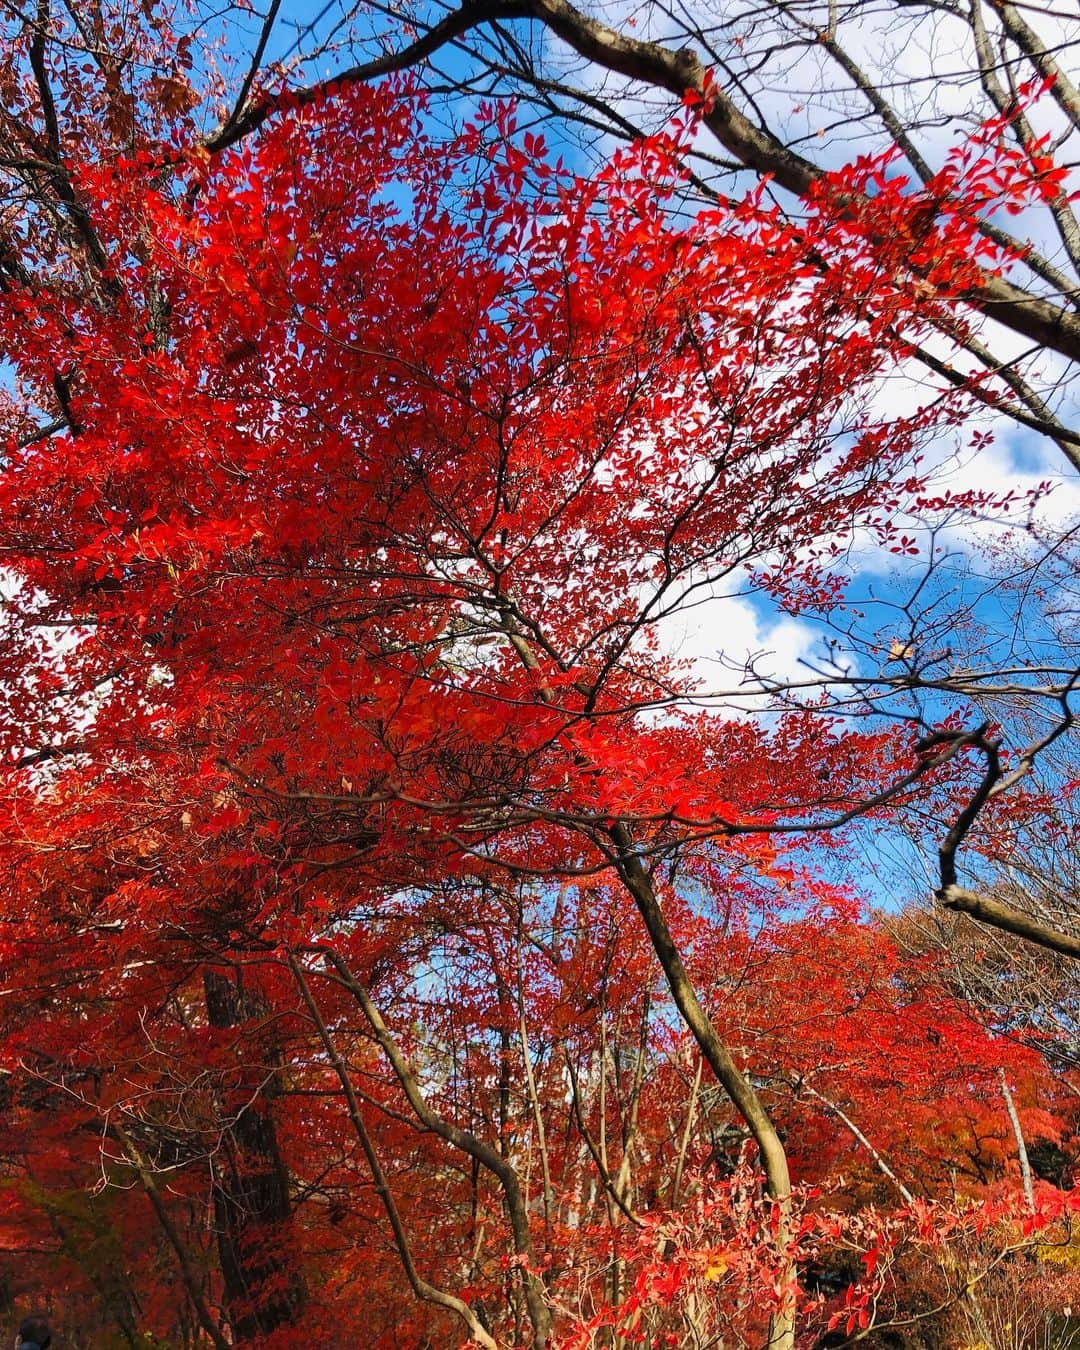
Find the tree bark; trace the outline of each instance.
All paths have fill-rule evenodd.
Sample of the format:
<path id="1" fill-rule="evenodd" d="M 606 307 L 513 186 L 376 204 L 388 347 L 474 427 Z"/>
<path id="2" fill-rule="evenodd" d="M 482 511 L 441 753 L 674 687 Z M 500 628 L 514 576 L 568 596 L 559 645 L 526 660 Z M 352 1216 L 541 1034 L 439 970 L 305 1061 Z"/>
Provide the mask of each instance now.
<path id="1" fill-rule="evenodd" d="M 702 1006 L 670 932 L 651 881 L 625 825 L 618 821 L 610 831 L 617 850 L 616 866 L 645 923 L 678 1009 L 716 1077 L 746 1122 L 757 1145 L 765 1175 L 768 1193 L 777 1205 L 776 1247 L 781 1257 L 780 1276 L 785 1290 L 770 1323 L 768 1350 L 795 1350 L 794 1296 L 796 1274 L 786 1253 L 791 1241 L 791 1177 L 782 1141 L 751 1083 L 738 1068 Z"/>
<path id="2" fill-rule="evenodd" d="M 480 0 L 463 5 L 404 48 L 342 71 L 326 81 L 289 93 L 293 105 L 317 102 L 334 85 L 372 80 L 419 64 L 483 24 L 532 17 L 581 56 L 601 67 L 681 98 L 706 92 L 706 68 L 692 46 L 677 49 L 624 34 L 576 8 L 566 0 Z M 709 102 L 702 121 L 726 151 L 745 168 L 770 179 L 802 199 L 824 178 L 824 168 L 785 145 L 775 134 L 754 124 L 715 80 L 708 88 Z M 1071 361 L 1080 361 L 1080 315 L 979 267 L 974 283 L 962 298 L 967 304 L 1041 347 L 1058 352 Z M 203 142 L 211 155 L 225 150 L 261 125 L 275 110 L 274 99 L 264 99 L 233 116 Z M 1013 39 L 1022 45 L 1031 32 L 1012 5 L 1003 5 L 1000 11 Z M 1056 96 L 1067 111 L 1075 111 L 1075 92 L 1054 63 Z M 1053 61 L 1036 38 L 1028 45 L 1033 61 Z"/>
<path id="3" fill-rule="evenodd" d="M 245 1068 L 239 1084 L 219 1104 L 229 1119 L 225 1144 L 213 1161 L 213 1199 L 219 1255 L 227 1309 L 236 1342 L 249 1342 L 297 1323 L 307 1300 L 303 1276 L 296 1266 L 291 1243 L 291 1203 L 288 1174 L 279 1151 L 272 1104 L 275 1086 L 274 1074 L 267 1083 L 265 1064 Z M 256 1022 L 266 1014 L 265 1002 L 239 978 L 208 968 L 203 978 L 209 1026 L 220 1030 L 239 1029 Z"/>
<path id="4" fill-rule="evenodd" d="M 316 1004 L 305 974 L 295 955 L 289 953 L 288 963 L 313 1021 L 325 1051 L 341 1083 L 350 1120 L 368 1162 L 376 1192 L 388 1217 L 398 1254 L 410 1286 L 417 1298 L 455 1313 L 468 1327 L 471 1340 L 483 1350 L 497 1350 L 497 1344 L 481 1324 L 473 1310 L 465 1301 L 433 1285 L 419 1275 L 393 1193 L 364 1120 L 350 1073 L 334 1044 L 325 1021 Z"/>
<path id="5" fill-rule="evenodd" d="M 944 908 L 963 913 L 986 925 L 1014 935 L 1058 953 L 1076 959 L 1080 959 L 1080 940 L 1039 923 L 1024 912 L 988 896 L 979 895 L 954 884 L 944 886 L 937 896 Z"/>
<path id="6" fill-rule="evenodd" d="M 1035 1213 L 1035 1203 L 1032 1176 L 1026 1143 L 1012 1093 L 1004 1069 L 1000 1067 L 999 1072 L 1000 1086 L 1016 1144 L 1026 1205 L 1030 1213 Z"/>

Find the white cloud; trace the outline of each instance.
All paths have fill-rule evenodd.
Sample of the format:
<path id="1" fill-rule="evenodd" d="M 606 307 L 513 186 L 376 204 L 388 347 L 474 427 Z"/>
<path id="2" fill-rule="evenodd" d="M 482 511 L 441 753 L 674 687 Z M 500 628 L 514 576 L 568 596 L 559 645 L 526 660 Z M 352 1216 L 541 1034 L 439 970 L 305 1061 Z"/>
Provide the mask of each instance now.
<path id="1" fill-rule="evenodd" d="M 812 623 L 783 615 L 763 613 L 760 605 L 743 595 L 718 594 L 707 597 L 666 617 L 655 626 L 661 648 L 687 664 L 686 686 L 693 686 L 701 696 L 720 695 L 719 703 L 729 711 L 744 714 L 763 708 L 762 681 L 798 681 L 807 679 L 808 671 L 803 663 L 820 643 L 820 630 Z"/>

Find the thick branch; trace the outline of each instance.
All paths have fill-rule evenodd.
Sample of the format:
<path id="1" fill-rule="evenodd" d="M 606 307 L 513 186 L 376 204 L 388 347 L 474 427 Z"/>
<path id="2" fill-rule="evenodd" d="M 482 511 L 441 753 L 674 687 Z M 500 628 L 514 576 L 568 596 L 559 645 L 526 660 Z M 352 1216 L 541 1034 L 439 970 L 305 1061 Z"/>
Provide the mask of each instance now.
<path id="1" fill-rule="evenodd" d="M 1006 32 L 1044 77 L 1053 81 L 1050 88 L 1051 94 L 1074 126 L 1080 129 L 1080 90 L 1072 82 L 1038 36 L 1026 22 L 1015 5 L 1006 0 L 990 0 L 991 6 L 997 13 Z"/>
<path id="2" fill-rule="evenodd" d="M 232 113 L 222 129 L 223 133 L 234 125 L 244 111 L 252 85 L 261 67 L 263 57 L 280 8 L 281 0 L 271 0 L 260 34 L 258 41 L 235 101 Z"/>
<path id="3" fill-rule="evenodd" d="M 1080 959 L 1080 940 L 1039 923 L 1026 913 L 991 897 L 977 894 L 958 885 L 952 884 L 944 887 L 938 894 L 939 901 L 945 908 L 966 914 L 977 921 L 1075 959 Z"/>
<path id="4" fill-rule="evenodd" d="M 488 3 L 466 3 L 399 52 L 387 54 L 350 68 L 329 79 L 288 94 L 288 106 L 308 106 L 330 96 L 340 84 L 369 82 L 420 64 L 440 49 L 475 27 L 494 20 L 528 16 L 528 5 L 518 0 L 488 0 Z M 278 110 L 279 100 L 269 95 L 243 111 L 238 110 L 204 142 L 205 149 L 213 155 L 236 144 L 259 127 Z"/>
<path id="5" fill-rule="evenodd" d="M 34 31 L 29 50 L 29 58 L 39 96 L 51 161 L 55 164 L 59 159 L 61 142 L 55 102 L 48 75 L 45 58 L 46 43 L 50 23 L 49 0 L 39 0 L 34 27 Z"/>
<path id="6" fill-rule="evenodd" d="M 764 1170 L 768 1192 L 778 1205 L 777 1245 L 782 1254 L 790 1241 L 790 1176 L 784 1147 L 770 1118 L 748 1078 L 738 1068 L 702 1006 L 666 922 L 651 881 L 623 822 L 614 823 L 610 832 L 616 848 L 616 868 L 644 920 L 679 1012 L 698 1044 L 715 1075 L 745 1121 L 757 1145 Z M 770 1323 L 768 1350 L 787 1350 L 794 1345 L 794 1310 L 786 1295 Z"/>
<path id="7" fill-rule="evenodd" d="M 633 898 L 644 921 L 678 1009 L 717 1078 L 744 1119 L 759 1149 L 769 1194 L 778 1204 L 777 1246 L 783 1254 L 790 1236 L 790 1176 L 782 1141 L 752 1086 L 739 1070 L 701 1004 L 664 917 L 651 880 L 624 822 L 615 820 L 608 832 L 615 849 L 613 860 L 618 875 Z M 768 1350 L 794 1350 L 794 1306 L 787 1292 L 770 1320 Z M 539 673 L 540 663 L 525 637 L 516 631 L 508 619 L 504 629 L 525 668 Z M 552 690 L 541 684 L 538 696 L 546 703 L 553 702 Z"/>
<path id="8" fill-rule="evenodd" d="M 1030 154 L 1030 147 L 1036 138 L 1025 113 L 1012 92 L 1006 92 L 997 74 L 998 68 L 982 18 L 981 7 L 983 0 L 972 0 L 971 9 L 972 29 L 982 85 L 989 98 L 1002 116 L 1009 119 L 1012 132 L 1022 150 Z M 1047 204 L 1058 228 L 1059 235 L 1074 267 L 1080 267 L 1080 230 L 1064 191 L 1059 191 Z"/>
<path id="9" fill-rule="evenodd" d="M 288 93 L 289 104 L 307 105 L 330 95 L 339 84 L 369 81 L 423 62 L 439 49 L 477 27 L 496 20 L 529 17 L 539 20 L 580 55 L 607 69 L 665 90 L 677 98 L 706 91 L 706 70 L 695 50 L 688 47 L 677 50 L 624 35 L 573 7 L 567 0 L 489 0 L 485 3 L 466 3 L 407 47 L 342 72 L 331 80 Z M 796 195 L 804 198 L 825 173 L 819 166 L 788 148 L 771 133 L 752 124 L 726 93 L 711 83 L 704 123 L 730 154 L 751 171 L 768 176 Z M 983 313 L 1042 346 L 1080 362 L 1080 317 L 1001 278 L 984 271 L 963 299 Z M 269 97 L 219 129 L 204 144 L 213 154 L 234 144 L 259 126 L 276 111 L 277 101 Z"/>

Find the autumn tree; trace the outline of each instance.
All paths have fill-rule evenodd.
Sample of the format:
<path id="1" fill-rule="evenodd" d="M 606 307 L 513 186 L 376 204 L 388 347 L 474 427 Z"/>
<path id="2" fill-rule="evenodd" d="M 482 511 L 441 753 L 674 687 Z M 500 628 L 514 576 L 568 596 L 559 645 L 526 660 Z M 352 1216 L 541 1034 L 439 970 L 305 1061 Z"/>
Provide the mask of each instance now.
<path id="1" fill-rule="evenodd" d="M 803 198 L 795 220 L 758 188 L 685 214 L 694 150 L 706 130 L 758 142 L 696 58 L 624 40 L 621 50 L 659 62 L 679 111 L 589 176 L 573 172 L 499 101 L 469 111 L 442 133 L 418 81 L 371 82 L 499 14 L 453 15 L 406 54 L 381 57 L 327 84 L 286 90 L 258 79 L 276 7 L 216 130 L 200 121 L 199 98 L 227 91 L 179 14 L 56 14 L 46 4 L 15 22 L 4 120 L 11 190 L 0 337 L 10 368 L 0 523 L 6 570 L 2 864 L 7 988 L 2 1050 L 18 1128 L 43 1146 L 7 1154 L 13 1204 L 60 1213 L 60 1196 L 94 1183 L 125 1187 L 185 1308 L 178 1327 L 148 1299 L 140 1316 L 188 1342 L 286 1344 L 299 1320 L 331 1341 L 391 1343 L 401 1324 L 484 1345 L 551 1343 L 716 1329 L 779 1348 L 838 1314 L 797 1278 L 815 1242 L 862 1242 L 868 1279 L 885 1228 L 853 1192 L 854 1219 L 820 1216 L 805 1188 L 828 1177 L 839 1138 L 910 1207 L 904 1168 L 918 1166 L 932 1195 L 966 1147 L 975 1198 L 1013 1203 L 1004 1104 L 941 1147 L 873 1137 L 866 1093 L 978 1092 L 992 1069 L 1038 1070 L 992 1037 L 823 879 L 812 845 L 842 849 L 850 824 L 930 809 L 940 823 L 942 900 L 993 919 L 992 902 L 959 885 L 965 849 L 1069 723 L 1070 672 L 1042 691 L 1057 719 L 1014 753 L 973 709 L 970 674 L 940 678 L 902 649 L 875 694 L 938 697 L 913 718 L 871 699 L 852 723 L 830 677 L 824 701 L 779 689 L 768 720 L 716 716 L 698 678 L 664 644 L 664 624 L 724 581 L 747 582 L 793 616 L 837 613 L 853 531 L 906 555 L 918 549 L 896 518 L 1008 511 L 1008 493 L 934 494 L 921 456 L 1001 393 L 950 368 L 902 415 L 880 408 L 879 381 L 948 335 L 971 347 L 968 311 L 982 307 L 1068 355 L 1068 315 L 1005 279 L 1015 249 L 983 228 L 998 209 L 1065 211 L 1065 171 L 1017 125 L 1065 86 L 1027 88 L 914 186 L 897 177 L 889 153 L 781 182 Z M 551 24 L 564 39 L 610 51 L 612 32 L 560 9 Z M 137 1335 L 126 1290 L 100 1294 L 125 1342 Z M 1012 379 L 1010 393 L 1045 430 L 1050 414 Z M 865 1289 L 843 1316 L 870 1318 Z M 874 1080 L 886 1044 L 893 1078 Z"/>
<path id="2" fill-rule="evenodd" d="M 712 102 L 694 151 L 695 191 L 708 198 L 741 194 L 749 177 L 765 180 L 783 208 L 795 214 L 831 169 L 859 154 L 888 152 L 892 171 L 927 189 L 938 177 L 955 137 L 993 116 L 1007 118 L 1012 153 L 1034 165 L 1052 146 L 1073 157 L 1080 125 L 1076 18 L 1051 7 L 981 1 L 836 5 L 832 0 L 771 0 L 763 6 L 644 3 L 630 13 L 512 0 L 508 4 L 414 5 L 406 12 L 335 7 L 333 79 L 368 79 L 392 70 L 415 69 L 437 98 L 516 98 L 537 126 L 553 126 L 588 156 L 600 145 L 659 130 L 679 100 L 711 80 Z M 1080 227 L 1064 186 L 1017 223 L 987 202 L 975 211 L 988 256 L 1002 247 L 1018 264 L 1006 279 L 990 264 L 937 322 L 938 332 L 962 354 L 946 358 L 939 338 L 921 343 L 915 356 L 937 379 L 958 382 L 978 371 L 979 386 L 997 407 L 1053 442 L 1076 468 L 1078 441 L 1058 385 L 1063 368 L 1043 355 L 1052 350 L 1072 368 L 1080 351 L 1076 321 Z M 251 97 L 208 134 L 211 147 L 236 141 L 265 116 L 273 101 Z M 324 32 L 317 21 L 301 28 L 286 49 L 292 82 L 315 93 L 314 64 L 302 61 Z M 261 53 L 271 48 L 288 16 L 272 4 L 260 31 Z M 1036 114 L 1025 107 L 1025 91 L 1032 82 L 1046 82 L 1050 98 Z M 253 75 L 251 88 L 270 92 L 282 72 L 274 67 Z M 993 320 L 989 327 L 971 322 L 973 313 Z"/>

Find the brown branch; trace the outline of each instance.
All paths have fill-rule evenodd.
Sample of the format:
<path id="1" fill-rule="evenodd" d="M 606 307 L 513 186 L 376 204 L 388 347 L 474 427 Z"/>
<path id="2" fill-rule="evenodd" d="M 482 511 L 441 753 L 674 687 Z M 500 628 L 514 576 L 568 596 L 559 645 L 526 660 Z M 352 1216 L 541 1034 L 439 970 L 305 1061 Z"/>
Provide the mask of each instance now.
<path id="1" fill-rule="evenodd" d="M 790 1239 L 791 1181 L 783 1143 L 749 1080 L 739 1070 L 700 1001 L 664 917 L 650 876 L 624 822 L 616 819 L 606 831 L 615 849 L 609 856 L 621 881 L 633 898 L 645 925 L 679 1012 L 697 1042 L 716 1077 L 744 1119 L 758 1147 L 769 1193 L 777 1205 L 777 1248 L 783 1254 Z M 794 1305 L 786 1293 L 770 1319 L 767 1350 L 793 1350 L 795 1332 Z M 538 673 L 541 665 L 525 637 L 508 626 L 506 630 L 524 667 Z M 546 704 L 554 701 L 552 690 L 541 683 L 537 696 Z"/>
<path id="2" fill-rule="evenodd" d="M 256 47 L 234 104 L 233 109 L 222 130 L 227 131 L 242 114 L 253 83 L 258 74 L 266 48 L 280 8 L 281 0 L 271 0 Z"/>
<path id="3" fill-rule="evenodd" d="M 983 89 L 1002 117 L 1007 118 L 1013 136 L 1022 150 L 1030 157 L 1032 144 L 1036 137 L 1027 117 L 1012 91 L 1007 92 L 998 77 L 997 66 L 982 16 L 982 0 L 971 0 L 970 18 L 981 82 Z M 1046 202 L 1058 228 L 1059 236 L 1074 267 L 1080 267 L 1080 231 L 1064 190 L 1060 190 Z"/>
<path id="4" fill-rule="evenodd" d="M 407 47 L 345 70 L 333 78 L 276 98 L 266 98 L 210 135 L 203 145 L 210 154 L 224 150 L 255 130 L 276 111 L 279 101 L 304 106 L 330 95 L 339 85 L 369 81 L 424 61 L 437 50 L 483 24 L 503 19 L 534 17 L 582 56 L 609 70 L 664 90 L 677 98 L 706 92 L 706 68 L 692 47 L 673 50 L 661 44 L 627 36 L 580 11 L 565 0 L 488 0 L 464 4 Z M 705 125 L 739 163 L 803 198 L 824 177 L 824 170 L 751 122 L 714 82 L 709 87 L 709 102 L 703 118 Z M 1039 344 L 1080 362 L 1080 316 L 1033 294 L 1005 279 L 980 270 L 977 282 L 962 298 L 986 315 Z"/>
<path id="5" fill-rule="evenodd" d="M 119 1143 L 127 1159 L 137 1174 L 162 1229 L 177 1258 L 183 1282 L 191 1300 L 200 1324 L 218 1350 L 230 1350 L 230 1343 L 213 1317 L 200 1289 L 186 1249 L 163 1201 L 152 1169 L 131 1137 L 116 1120 L 110 1122 L 109 1130 Z"/>
<path id="6" fill-rule="evenodd" d="M 390 53 L 347 69 L 331 78 L 301 89 L 287 91 L 288 106 L 307 106 L 329 96 L 342 84 L 365 83 L 409 68 L 422 62 L 441 48 L 479 25 L 497 19 L 527 17 L 530 11 L 524 0 L 489 0 L 489 3 L 468 3 L 450 14 L 415 41 L 396 53 Z M 281 95 L 265 97 L 238 115 L 233 115 L 204 141 L 204 147 L 210 154 L 216 154 L 236 144 L 259 127 L 276 112 L 282 99 Z"/>
<path id="7" fill-rule="evenodd" d="M 1020 48 L 1044 78 L 1052 80 L 1050 93 L 1074 126 L 1080 130 L 1080 91 L 1020 14 L 1015 5 L 1008 0 L 990 0 L 991 7 L 995 10 L 1005 30 L 1014 43 Z"/>
<path id="8" fill-rule="evenodd" d="M 50 20 L 49 0 L 38 0 L 34 29 L 29 51 L 30 63 L 38 93 L 45 125 L 47 141 L 52 162 L 49 167 L 53 168 L 59 159 L 61 143 L 56 107 L 45 62 L 45 49 Z"/>
<path id="9" fill-rule="evenodd" d="M 416 1268 L 402 1219 L 369 1132 L 365 1124 L 351 1076 L 335 1045 L 312 994 L 304 972 L 294 954 L 289 952 L 287 961 L 329 1060 L 341 1084 L 350 1121 L 369 1165 L 375 1189 L 389 1221 L 401 1264 L 415 1296 L 419 1299 L 454 1312 L 468 1327 L 471 1339 L 486 1350 L 497 1350 L 497 1345 L 465 1301 L 431 1284 L 420 1276 Z"/>
<path id="10" fill-rule="evenodd" d="M 696 53 L 688 47 L 675 52 L 658 44 L 625 37 L 605 25 L 578 12 L 565 0 L 535 0 L 535 13 L 580 54 L 618 72 L 665 89 L 680 98 L 689 92 L 704 93 L 706 72 Z M 803 198 L 823 176 L 823 170 L 750 122 L 729 97 L 713 84 L 709 90 L 711 105 L 703 121 L 726 149 L 748 168 L 773 178 L 779 185 Z M 982 271 L 977 284 L 963 298 L 988 316 L 1073 360 L 1080 360 L 1080 317 L 1029 293 L 1005 279 Z"/>
<path id="11" fill-rule="evenodd" d="M 503 1189 L 516 1254 L 520 1264 L 535 1350 L 543 1350 L 551 1332 L 551 1318 L 540 1279 L 534 1268 L 528 1213 L 515 1167 L 493 1148 L 472 1133 L 444 1119 L 430 1106 L 405 1058 L 368 993 L 339 954 L 330 950 L 323 950 L 324 958 L 334 966 L 342 983 L 358 1002 L 377 1042 L 389 1061 L 416 1116 L 427 1129 L 466 1154 L 495 1176 Z"/>
<path id="12" fill-rule="evenodd" d="M 1019 782 L 1033 770 L 1037 757 L 1072 727 L 1075 719 L 1069 699 L 1080 678 L 1080 671 L 1075 671 L 1057 696 L 1063 715 L 1045 736 L 1025 747 L 1020 753 L 1015 767 L 1006 772 L 1001 763 L 998 742 L 985 739 L 986 725 L 952 739 L 954 746 L 969 745 L 983 754 L 986 766 L 977 788 L 954 822 L 939 849 L 940 886 L 935 896 L 944 908 L 967 914 L 982 923 L 1073 958 L 1080 959 L 1080 940 L 1038 922 L 1028 914 L 990 896 L 978 894 L 959 885 L 956 862 L 957 854 L 986 804 Z"/>
<path id="13" fill-rule="evenodd" d="M 696 1058 L 696 1066 L 678 1151 L 669 1204 L 672 1209 L 678 1208 L 682 1179 L 691 1136 L 696 1115 L 704 1062 L 704 1057 L 698 1054 Z"/>
<path id="14" fill-rule="evenodd" d="M 35 444 L 40 441 L 48 439 L 59 431 L 68 430 L 71 425 L 66 415 L 23 435 L 15 441 L 16 448 L 23 449 Z"/>
<path id="15" fill-rule="evenodd" d="M 1080 940 L 1039 923 L 1026 913 L 989 896 L 977 894 L 956 884 L 943 886 L 938 893 L 938 900 L 944 908 L 966 914 L 981 923 L 1074 959 L 1080 959 Z"/>
<path id="16" fill-rule="evenodd" d="M 770 1193 L 775 1199 L 782 1200 L 790 1196 L 790 1181 L 786 1158 L 778 1135 L 751 1083 L 737 1067 L 729 1051 L 717 1034 L 697 995 L 665 919 L 650 878 L 635 848 L 625 823 L 618 822 L 610 829 L 615 848 L 615 865 L 621 879 L 635 901 L 648 930 L 676 1004 L 715 1075 L 744 1118 L 759 1148 Z"/>
<path id="17" fill-rule="evenodd" d="M 629 1221 L 639 1228 L 643 1226 L 642 1221 L 627 1204 L 612 1179 L 599 1149 L 585 1120 L 581 1100 L 577 1074 L 568 1050 L 563 1050 L 571 1085 L 571 1104 L 580 1134 L 595 1165 L 602 1184 L 606 1192 Z M 601 1065 L 602 1072 L 606 1072 L 606 1065 Z"/>

